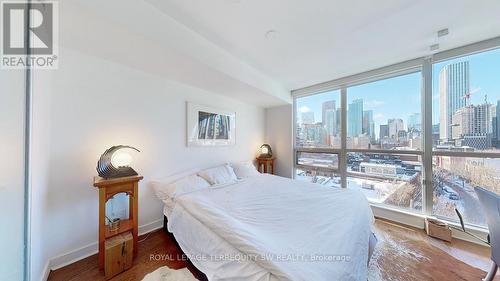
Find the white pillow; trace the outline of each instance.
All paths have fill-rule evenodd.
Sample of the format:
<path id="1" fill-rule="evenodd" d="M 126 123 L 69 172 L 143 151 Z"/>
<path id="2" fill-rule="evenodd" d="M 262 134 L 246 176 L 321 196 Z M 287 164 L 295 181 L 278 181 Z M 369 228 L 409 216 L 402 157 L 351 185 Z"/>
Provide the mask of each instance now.
<path id="1" fill-rule="evenodd" d="M 212 185 L 217 185 L 235 182 L 237 181 L 237 178 L 233 170 L 228 164 L 223 165 L 208 169 L 198 172 L 198 175 L 203 178 L 207 181 Z"/>
<path id="2" fill-rule="evenodd" d="M 246 162 L 232 163 L 231 166 L 238 179 L 242 179 L 251 177 L 260 176 L 261 174 L 259 173 L 254 165 L 251 161 L 244 161 Z"/>
<path id="3" fill-rule="evenodd" d="M 162 200 L 173 200 L 176 196 L 209 187 L 210 185 L 207 181 L 200 177 L 195 174 L 187 176 L 170 183 L 153 182 L 153 186 L 155 190 L 157 197 Z"/>

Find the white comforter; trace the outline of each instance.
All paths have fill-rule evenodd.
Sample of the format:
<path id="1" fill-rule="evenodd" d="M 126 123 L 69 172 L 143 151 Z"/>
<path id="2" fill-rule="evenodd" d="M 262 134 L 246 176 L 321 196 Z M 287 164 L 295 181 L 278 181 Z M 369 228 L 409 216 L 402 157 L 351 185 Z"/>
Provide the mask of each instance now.
<path id="1" fill-rule="evenodd" d="M 210 188 L 182 195 L 175 199 L 175 205 L 169 217 L 168 226 L 183 250 L 197 267 L 205 273 L 210 280 L 309 280 L 314 281 L 329 280 L 367 280 L 367 263 L 369 240 L 373 216 L 365 196 L 358 190 L 331 188 L 269 175 L 263 175 L 258 177 L 246 179 L 238 183 L 217 188 Z"/>

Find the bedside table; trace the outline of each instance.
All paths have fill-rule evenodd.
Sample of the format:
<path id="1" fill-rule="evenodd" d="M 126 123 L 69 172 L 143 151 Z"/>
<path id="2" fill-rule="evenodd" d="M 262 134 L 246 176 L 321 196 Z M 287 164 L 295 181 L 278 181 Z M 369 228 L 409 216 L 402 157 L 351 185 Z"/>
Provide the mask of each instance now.
<path id="1" fill-rule="evenodd" d="M 275 170 L 275 159 L 277 159 L 273 157 L 271 158 L 263 158 L 257 157 L 259 158 L 256 158 L 258 170 L 259 172 L 264 173 L 274 174 Z"/>
<path id="2" fill-rule="evenodd" d="M 139 175 L 133 176 L 109 179 L 104 179 L 100 177 L 95 177 L 93 185 L 99 189 L 99 268 L 103 269 L 105 265 L 105 242 L 109 239 L 127 232 L 132 232 L 133 248 L 133 256 L 137 257 L 138 241 L 138 182 L 144 178 Z M 129 196 L 129 219 L 120 221 L 120 225 L 117 231 L 110 231 L 109 227 L 105 224 L 105 211 L 106 201 L 118 193 L 127 193 Z"/>

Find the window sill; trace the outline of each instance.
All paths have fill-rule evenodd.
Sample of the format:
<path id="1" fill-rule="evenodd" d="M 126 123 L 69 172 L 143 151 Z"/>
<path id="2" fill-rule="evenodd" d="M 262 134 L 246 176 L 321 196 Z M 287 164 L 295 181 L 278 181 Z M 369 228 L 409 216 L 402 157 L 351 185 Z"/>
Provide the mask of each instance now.
<path id="1" fill-rule="evenodd" d="M 425 218 L 431 218 L 448 224 L 449 225 L 461 228 L 460 224 L 432 216 L 428 216 L 421 214 L 414 213 L 400 209 L 397 209 L 370 203 L 373 213 L 375 217 L 384 219 L 398 223 L 410 226 L 421 229 L 425 229 Z M 458 230 L 452 229 L 452 236 L 457 239 L 466 241 L 474 243 L 480 245 L 487 246 L 487 245 L 476 239 Z M 466 230 L 486 240 L 488 233 L 488 229 L 474 226 L 466 226 Z"/>

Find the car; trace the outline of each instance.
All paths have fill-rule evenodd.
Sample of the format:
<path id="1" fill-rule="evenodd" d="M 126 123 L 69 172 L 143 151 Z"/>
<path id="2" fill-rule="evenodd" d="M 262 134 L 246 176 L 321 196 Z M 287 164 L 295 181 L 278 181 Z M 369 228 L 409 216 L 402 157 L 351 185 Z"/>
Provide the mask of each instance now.
<path id="1" fill-rule="evenodd" d="M 449 194 L 448 198 L 452 200 L 458 200 L 460 199 L 458 195 L 459 194 L 454 193 L 450 193 L 452 194 Z"/>

